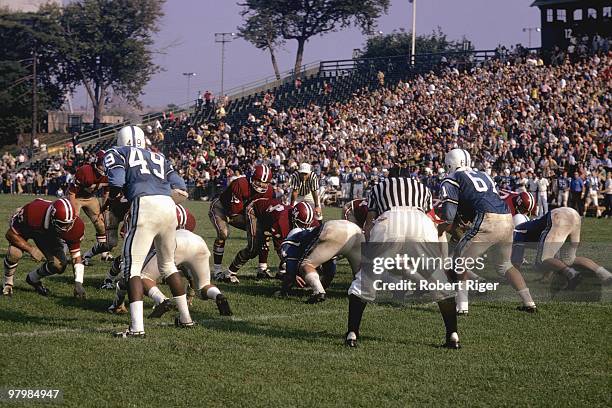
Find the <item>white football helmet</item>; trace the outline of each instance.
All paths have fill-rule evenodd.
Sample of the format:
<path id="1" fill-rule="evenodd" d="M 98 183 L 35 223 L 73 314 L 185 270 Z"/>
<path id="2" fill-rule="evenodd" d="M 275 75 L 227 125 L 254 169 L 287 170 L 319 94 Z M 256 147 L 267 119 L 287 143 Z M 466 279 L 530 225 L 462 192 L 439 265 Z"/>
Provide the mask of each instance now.
<path id="1" fill-rule="evenodd" d="M 514 227 L 518 226 L 518 225 L 523 223 L 529 221 L 529 219 L 526 215 L 519 213 L 518 213 L 513 216 L 513 221 Z"/>
<path id="2" fill-rule="evenodd" d="M 120 147 L 125 146 L 130 146 L 142 148 L 146 148 L 146 140 L 145 135 L 143 131 L 140 127 L 131 125 L 130 126 L 126 126 L 120 129 L 117 134 L 117 141 L 116 145 Z"/>
<path id="3" fill-rule="evenodd" d="M 456 171 L 458 168 L 465 167 L 471 168 L 471 158 L 469 153 L 465 150 L 456 148 L 448 152 L 445 156 L 445 167 L 449 173 Z"/>

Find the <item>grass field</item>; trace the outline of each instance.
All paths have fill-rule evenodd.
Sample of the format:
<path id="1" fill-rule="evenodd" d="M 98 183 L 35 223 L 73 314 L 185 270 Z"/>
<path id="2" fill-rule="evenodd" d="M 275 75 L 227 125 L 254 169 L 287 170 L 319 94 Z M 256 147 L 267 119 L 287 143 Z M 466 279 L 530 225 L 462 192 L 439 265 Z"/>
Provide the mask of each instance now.
<path id="1" fill-rule="evenodd" d="M 271 298 L 278 282 L 253 280 L 255 262 L 248 265 L 238 286 L 219 285 L 229 298 L 235 315 L 231 318 L 220 317 L 214 304 L 195 299 L 191 314 L 201 324 L 194 330 L 175 330 L 170 313 L 161 320 L 146 320 L 147 339 L 113 339 L 110 332 L 127 327 L 128 316 L 114 316 L 105 312 L 114 293 L 97 289 L 109 264 L 98 261 L 86 270 L 85 284 L 89 299 L 82 301 L 73 300 L 71 267 L 62 275 L 44 280 L 53 293 L 46 299 L 35 294 L 24 282 L 25 274 L 35 266 L 26 256 L 18 268 L 14 297 L 0 299 L 0 334 L 3 347 L 0 362 L 0 387 L 57 388 L 63 390 L 63 405 L 76 407 L 173 406 L 353 406 L 611 406 L 611 303 L 539 303 L 540 312 L 532 316 L 514 311 L 517 302 L 473 302 L 469 316 L 459 320 L 463 350 L 455 351 L 436 348 L 443 341 L 443 325 L 435 305 L 421 305 L 403 308 L 375 305 L 366 308 L 359 349 L 343 348 L 347 303 L 345 293 L 350 280 L 348 265 L 342 261 L 327 302 L 315 305 L 304 305 L 305 296 L 282 299 Z M 612 251 L 611 221 L 586 219 L 583 230 L 583 240 L 604 241 Z M 197 231 L 212 245 L 213 231 L 208 219 L 206 203 L 188 202 L 198 221 Z M 33 198 L 0 196 L 0 219 L 5 220 L 14 209 Z M 245 242 L 242 232 L 234 230 L 226 249 L 226 265 Z M 93 228 L 87 219 L 87 236 L 84 249 L 93 243 Z M 336 218 L 340 211 L 329 210 L 325 217 Z M 8 243 L 2 239 L 0 250 L 3 257 Z M 275 255 L 269 264 L 277 265 Z"/>

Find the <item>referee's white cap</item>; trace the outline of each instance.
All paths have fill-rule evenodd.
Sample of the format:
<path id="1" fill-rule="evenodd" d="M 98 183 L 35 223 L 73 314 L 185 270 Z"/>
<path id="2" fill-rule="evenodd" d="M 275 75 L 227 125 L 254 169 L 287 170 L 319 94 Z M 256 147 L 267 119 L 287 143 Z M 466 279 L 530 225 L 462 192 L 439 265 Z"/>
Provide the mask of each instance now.
<path id="1" fill-rule="evenodd" d="M 311 173 L 311 165 L 308 163 L 301 163 L 298 170 L 299 173 L 304 173 L 308 174 Z"/>

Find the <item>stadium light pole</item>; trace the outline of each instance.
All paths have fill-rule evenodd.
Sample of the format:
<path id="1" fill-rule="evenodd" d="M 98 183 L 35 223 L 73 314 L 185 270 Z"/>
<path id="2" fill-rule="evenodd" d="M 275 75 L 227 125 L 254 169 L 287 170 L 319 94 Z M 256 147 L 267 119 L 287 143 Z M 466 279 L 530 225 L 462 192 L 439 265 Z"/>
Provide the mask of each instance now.
<path id="1" fill-rule="evenodd" d="M 540 32 L 542 28 L 538 27 L 526 27 L 521 30 L 524 32 L 528 32 L 528 48 L 531 48 L 531 35 L 532 31 Z"/>
<path id="2" fill-rule="evenodd" d="M 220 98 L 224 98 L 224 72 L 225 50 L 225 44 L 232 41 L 235 38 L 236 34 L 232 32 L 231 33 L 225 32 L 220 33 L 214 33 L 216 43 L 221 43 L 221 93 Z"/>
<path id="3" fill-rule="evenodd" d="M 196 73 L 192 72 L 184 72 L 181 74 L 187 78 L 187 98 L 188 102 L 190 98 L 190 80 L 192 76 L 196 76 Z"/>
<path id="4" fill-rule="evenodd" d="M 415 61 L 416 39 L 416 0 L 409 0 L 410 3 L 412 3 L 412 33 L 411 54 L 411 65 L 415 65 Z"/>

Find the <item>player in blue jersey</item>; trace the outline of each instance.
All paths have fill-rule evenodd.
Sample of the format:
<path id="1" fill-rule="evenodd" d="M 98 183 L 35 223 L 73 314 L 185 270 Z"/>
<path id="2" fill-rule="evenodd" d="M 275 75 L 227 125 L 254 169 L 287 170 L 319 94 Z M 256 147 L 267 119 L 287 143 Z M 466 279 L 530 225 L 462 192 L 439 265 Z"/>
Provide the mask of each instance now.
<path id="1" fill-rule="evenodd" d="M 109 182 L 111 200 L 122 192 L 130 204 L 130 219 L 123 247 L 123 273 L 128 289 L 131 323 L 127 330 L 115 333 L 115 337 L 144 337 L 143 304 L 143 285 L 140 277 L 145 259 L 154 243 L 156 251 L 158 267 L 161 275 L 170 287 L 180 316 L 175 319 L 176 327 L 192 327 L 194 324 L 189 313 L 185 289 L 175 264 L 174 255 L 176 240 L 177 219 L 173 191 L 185 191 L 186 187 L 183 179 L 176 173 L 168 160 L 161 154 L 146 150 L 144 132 L 136 126 L 126 126 L 118 132 L 116 147 L 108 150 L 105 156 L 104 162 Z M 186 192 L 176 196 L 184 197 Z"/>
<path id="2" fill-rule="evenodd" d="M 492 247 L 497 253 L 492 259 L 496 259 L 496 267 L 499 274 L 506 277 L 522 299 L 523 305 L 518 308 L 522 311 L 531 312 L 536 312 L 536 306 L 522 276 L 518 270 L 512 266 L 511 259 L 513 224 L 512 217 L 506 205 L 499 195 L 491 178 L 487 173 L 472 169 L 470 155 L 467 151 L 460 149 L 454 149 L 445 155 L 445 164 L 449 175 L 441 182 L 441 194 L 443 203 L 442 218 L 445 222 L 438 229 L 450 230 L 454 224 L 458 224 L 460 220 L 471 222 L 472 226 L 462 238 L 455 249 L 454 257 L 475 260 Z M 465 287 L 457 292 L 457 314 L 468 314 L 468 292 Z M 457 279 L 466 280 L 467 273 L 459 274 Z"/>
<path id="3" fill-rule="evenodd" d="M 606 269 L 588 258 L 575 256 L 580 242 L 581 218 L 577 211 L 568 207 L 561 207 L 551 211 L 536 219 L 524 222 L 515 227 L 512 254 L 512 263 L 517 269 L 522 265 L 524 257 L 524 249 L 528 243 L 537 243 L 537 253 L 535 263 L 536 268 L 544 273 L 546 278 L 557 273 L 565 279 L 564 287 L 559 289 L 574 289 L 581 280 L 581 274 L 573 268 L 575 266 L 589 270 L 595 274 L 603 284 L 608 285 L 612 283 L 612 274 Z M 570 242 L 563 247 L 568 237 Z"/>
<path id="4" fill-rule="evenodd" d="M 344 256 L 348 261 L 354 275 L 358 272 L 361 261 L 361 245 L 365 240 L 360 227 L 350 221 L 342 220 L 331 220 L 318 227 L 305 229 L 295 229 L 290 232 L 281 246 L 281 254 L 286 267 L 286 272 L 281 291 L 281 295 L 286 295 L 293 282 L 297 282 L 302 285 L 306 284 L 314 291 L 306 303 L 319 303 L 325 301 L 326 290 L 335 275 L 336 269 L 335 258 L 340 255 Z"/>

